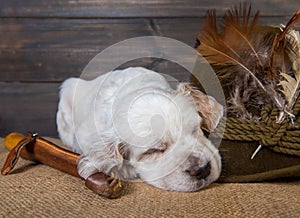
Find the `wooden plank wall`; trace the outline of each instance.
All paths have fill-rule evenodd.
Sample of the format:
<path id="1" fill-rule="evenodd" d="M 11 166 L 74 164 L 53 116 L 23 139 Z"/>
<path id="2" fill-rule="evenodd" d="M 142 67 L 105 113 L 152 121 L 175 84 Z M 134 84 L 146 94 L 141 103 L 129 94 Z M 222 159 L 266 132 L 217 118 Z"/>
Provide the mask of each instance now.
<path id="1" fill-rule="evenodd" d="M 123 40 L 134 37 L 149 35 L 171 37 L 193 46 L 198 31 L 207 10 L 215 8 L 219 15 L 238 1 L 225 1 L 190 0 L 76 0 L 0 0 L 0 7 L 0 136 L 4 136 L 10 132 L 17 131 L 24 133 L 28 130 L 41 132 L 40 134 L 50 136 L 57 136 L 55 122 L 55 116 L 58 99 L 58 89 L 61 82 L 68 77 L 79 76 L 90 59 L 107 47 Z M 277 25 L 288 20 L 300 5 L 298 0 L 272 0 L 265 2 L 257 0 L 252 0 L 254 10 L 260 9 L 263 22 L 267 24 Z M 148 58 L 127 64 L 127 65 L 144 66 L 165 73 L 169 73 L 181 80 L 186 80 L 187 75 L 182 68 L 172 63 L 155 59 Z"/>

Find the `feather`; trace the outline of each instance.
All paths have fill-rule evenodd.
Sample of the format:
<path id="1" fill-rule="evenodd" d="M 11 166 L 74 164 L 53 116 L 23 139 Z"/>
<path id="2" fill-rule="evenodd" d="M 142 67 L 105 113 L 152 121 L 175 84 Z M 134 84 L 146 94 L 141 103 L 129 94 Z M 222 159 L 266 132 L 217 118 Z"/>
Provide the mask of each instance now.
<path id="1" fill-rule="evenodd" d="M 283 68 L 282 70 L 285 72 L 284 50 L 284 45 L 285 37 L 289 30 L 299 21 L 300 15 L 300 7 L 297 11 L 288 22 L 281 30 L 281 33 L 277 34 L 276 35 L 273 42 L 270 54 L 269 66 L 274 69 L 277 66 L 282 66 Z M 276 53 L 279 54 L 279 58 L 276 58 Z"/>
<path id="2" fill-rule="evenodd" d="M 286 102 L 286 108 L 287 112 L 291 111 L 299 94 L 300 80 L 300 36 L 298 31 L 294 30 L 290 30 L 285 34 L 284 47 L 286 52 L 292 64 L 292 72 L 289 74 L 282 72 L 280 75 L 282 76 L 282 80 L 280 80 L 278 85 L 283 89 L 279 90 L 282 92 L 285 98 Z"/>
<path id="3" fill-rule="evenodd" d="M 225 22 L 223 26 L 224 31 L 224 35 L 232 40 L 239 40 L 236 42 L 240 42 L 239 48 L 235 48 L 237 49 L 241 49 L 243 44 L 246 44 L 246 48 L 248 46 L 251 50 L 253 54 L 261 66 L 263 65 L 258 53 L 257 52 L 255 47 L 254 49 L 253 41 L 250 41 L 253 36 L 257 31 L 254 31 L 258 21 L 259 11 L 257 11 L 250 25 L 248 25 L 251 14 L 251 4 L 248 9 L 247 11 L 247 7 L 241 7 L 241 4 L 239 10 L 242 14 L 239 16 L 238 12 L 237 14 L 238 9 L 236 6 L 234 10 L 228 10 L 225 16 L 224 17 L 224 22 Z M 238 20 L 238 17 L 240 17 L 241 21 Z"/>
<path id="4" fill-rule="evenodd" d="M 298 95 L 299 95 L 299 59 L 297 60 L 299 57 L 299 32 L 292 29 L 299 20 L 300 16 L 300 7 L 286 25 L 282 25 L 281 33 L 276 35 L 274 39 L 269 62 L 273 69 L 278 65 L 282 66 L 280 74 L 281 78 L 278 84 L 285 99 L 285 105 L 284 109 L 280 114 L 278 120 L 279 123 L 282 122 L 287 113 L 290 117 L 294 117 L 291 111 Z M 287 54 L 289 60 L 292 64 L 292 72 L 288 72 L 286 65 L 285 54 Z M 276 58 L 276 56 L 282 58 Z"/>
<path id="5" fill-rule="evenodd" d="M 288 30 L 294 27 L 293 26 L 297 23 L 299 18 L 300 18 L 300 7 L 297 11 L 288 22 L 286 26 L 283 28 L 281 33 L 276 37 L 274 42 L 275 46 L 279 46 L 285 39 L 286 34 L 290 31 Z"/>
<path id="6" fill-rule="evenodd" d="M 251 104 L 255 98 L 258 104 L 263 104 L 272 102 L 282 109 L 282 98 L 278 93 L 276 80 L 265 71 L 266 66 L 269 62 L 269 56 L 271 49 L 270 42 L 271 38 L 267 38 L 266 33 L 258 24 L 258 20 L 259 12 L 256 12 L 251 22 L 251 4 L 248 8 L 247 4 L 240 4 L 240 7 L 233 8 L 227 11 L 224 16 L 219 31 L 216 22 L 216 15 L 215 11 L 209 11 L 204 22 L 203 28 L 198 37 L 200 44 L 197 49 L 206 59 L 211 65 L 223 67 L 217 73 L 220 80 L 227 83 L 231 90 L 231 96 L 229 101 L 231 110 L 236 113 L 238 117 L 247 118 L 251 117 L 250 113 L 247 113 L 247 106 Z"/>

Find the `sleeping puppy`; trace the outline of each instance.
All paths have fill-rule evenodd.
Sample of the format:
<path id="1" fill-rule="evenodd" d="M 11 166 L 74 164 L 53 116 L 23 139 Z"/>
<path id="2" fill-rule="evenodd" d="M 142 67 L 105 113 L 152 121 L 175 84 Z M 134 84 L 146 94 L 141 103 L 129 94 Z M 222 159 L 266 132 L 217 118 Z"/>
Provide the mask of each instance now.
<path id="1" fill-rule="evenodd" d="M 186 83 L 179 83 L 176 89 L 172 89 L 164 77 L 157 73 L 143 68 L 128 68 L 124 70 L 113 71 L 89 81 L 73 78 L 67 80 L 61 85 L 60 98 L 57 115 L 57 124 L 60 137 L 63 142 L 81 155 L 78 164 L 78 172 L 85 179 L 98 172 L 103 172 L 116 178 L 126 180 L 140 178 L 147 183 L 161 189 L 187 192 L 196 191 L 207 186 L 219 178 L 221 167 L 220 156 L 216 147 L 204 135 L 203 130 L 210 132 L 216 127 L 223 113 L 223 108 L 215 99 L 196 90 Z"/>

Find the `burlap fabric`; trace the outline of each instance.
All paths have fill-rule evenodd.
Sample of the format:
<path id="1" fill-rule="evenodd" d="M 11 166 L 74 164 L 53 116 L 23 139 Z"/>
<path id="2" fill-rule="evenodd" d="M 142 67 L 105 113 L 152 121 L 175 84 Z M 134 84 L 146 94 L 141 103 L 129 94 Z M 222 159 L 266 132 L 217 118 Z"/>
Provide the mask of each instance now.
<path id="1" fill-rule="evenodd" d="M 0 217 L 119 217 L 159 217 L 163 216 L 182 217 L 299 217 L 300 211 L 300 180 L 285 182 L 261 183 L 225 184 L 217 183 L 206 189 L 195 193 L 179 193 L 160 190 L 141 182 L 130 183 L 126 190 L 126 194 L 119 199 L 111 200 L 105 199 L 97 195 L 85 187 L 83 181 L 79 179 L 63 173 L 44 165 L 36 164 L 30 161 L 20 160 L 13 172 L 7 176 L 0 176 L 0 191 L 1 195 L 0 208 Z M 2 166 L 7 153 L 0 140 L 0 165 Z"/>

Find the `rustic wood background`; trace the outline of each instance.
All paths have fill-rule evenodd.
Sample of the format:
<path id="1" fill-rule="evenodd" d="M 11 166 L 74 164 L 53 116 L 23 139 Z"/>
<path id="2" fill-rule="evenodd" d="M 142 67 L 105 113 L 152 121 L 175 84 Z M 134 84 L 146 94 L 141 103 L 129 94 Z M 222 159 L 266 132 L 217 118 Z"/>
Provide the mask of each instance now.
<path id="1" fill-rule="evenodd" d="M 58 98 L 58 89 L 61 82 L 68 77 L 79 76 L 90 59 L 107 47 L 123 40 L 133 37 L 153 35 L 171 37 L 193 46 L 195 42 L 195 38 L 207 10 L 215 8 L 220 16 L 225 9 L 237 3 L 237 1 L 179 0 L 43 0 L 0 0 L 0 136 L 4 136 L 13 131 L 18 131 L 24 133 L 29 130 L 38 132 L 42 135 L 57 136 L 55 120 Z M 261 11 L 263 23 L 273 25 L 284 24 L 300 5 L 298 0 L 272 0 L 266 1 L 252 0 L 253 8 Z M 144 59 L 126 65 L 141 65 L 160 72 L 170 73 L 180 80 L 186 80 L 187 76 L 181 68 L 171 63 L 155 59 Z"/>

